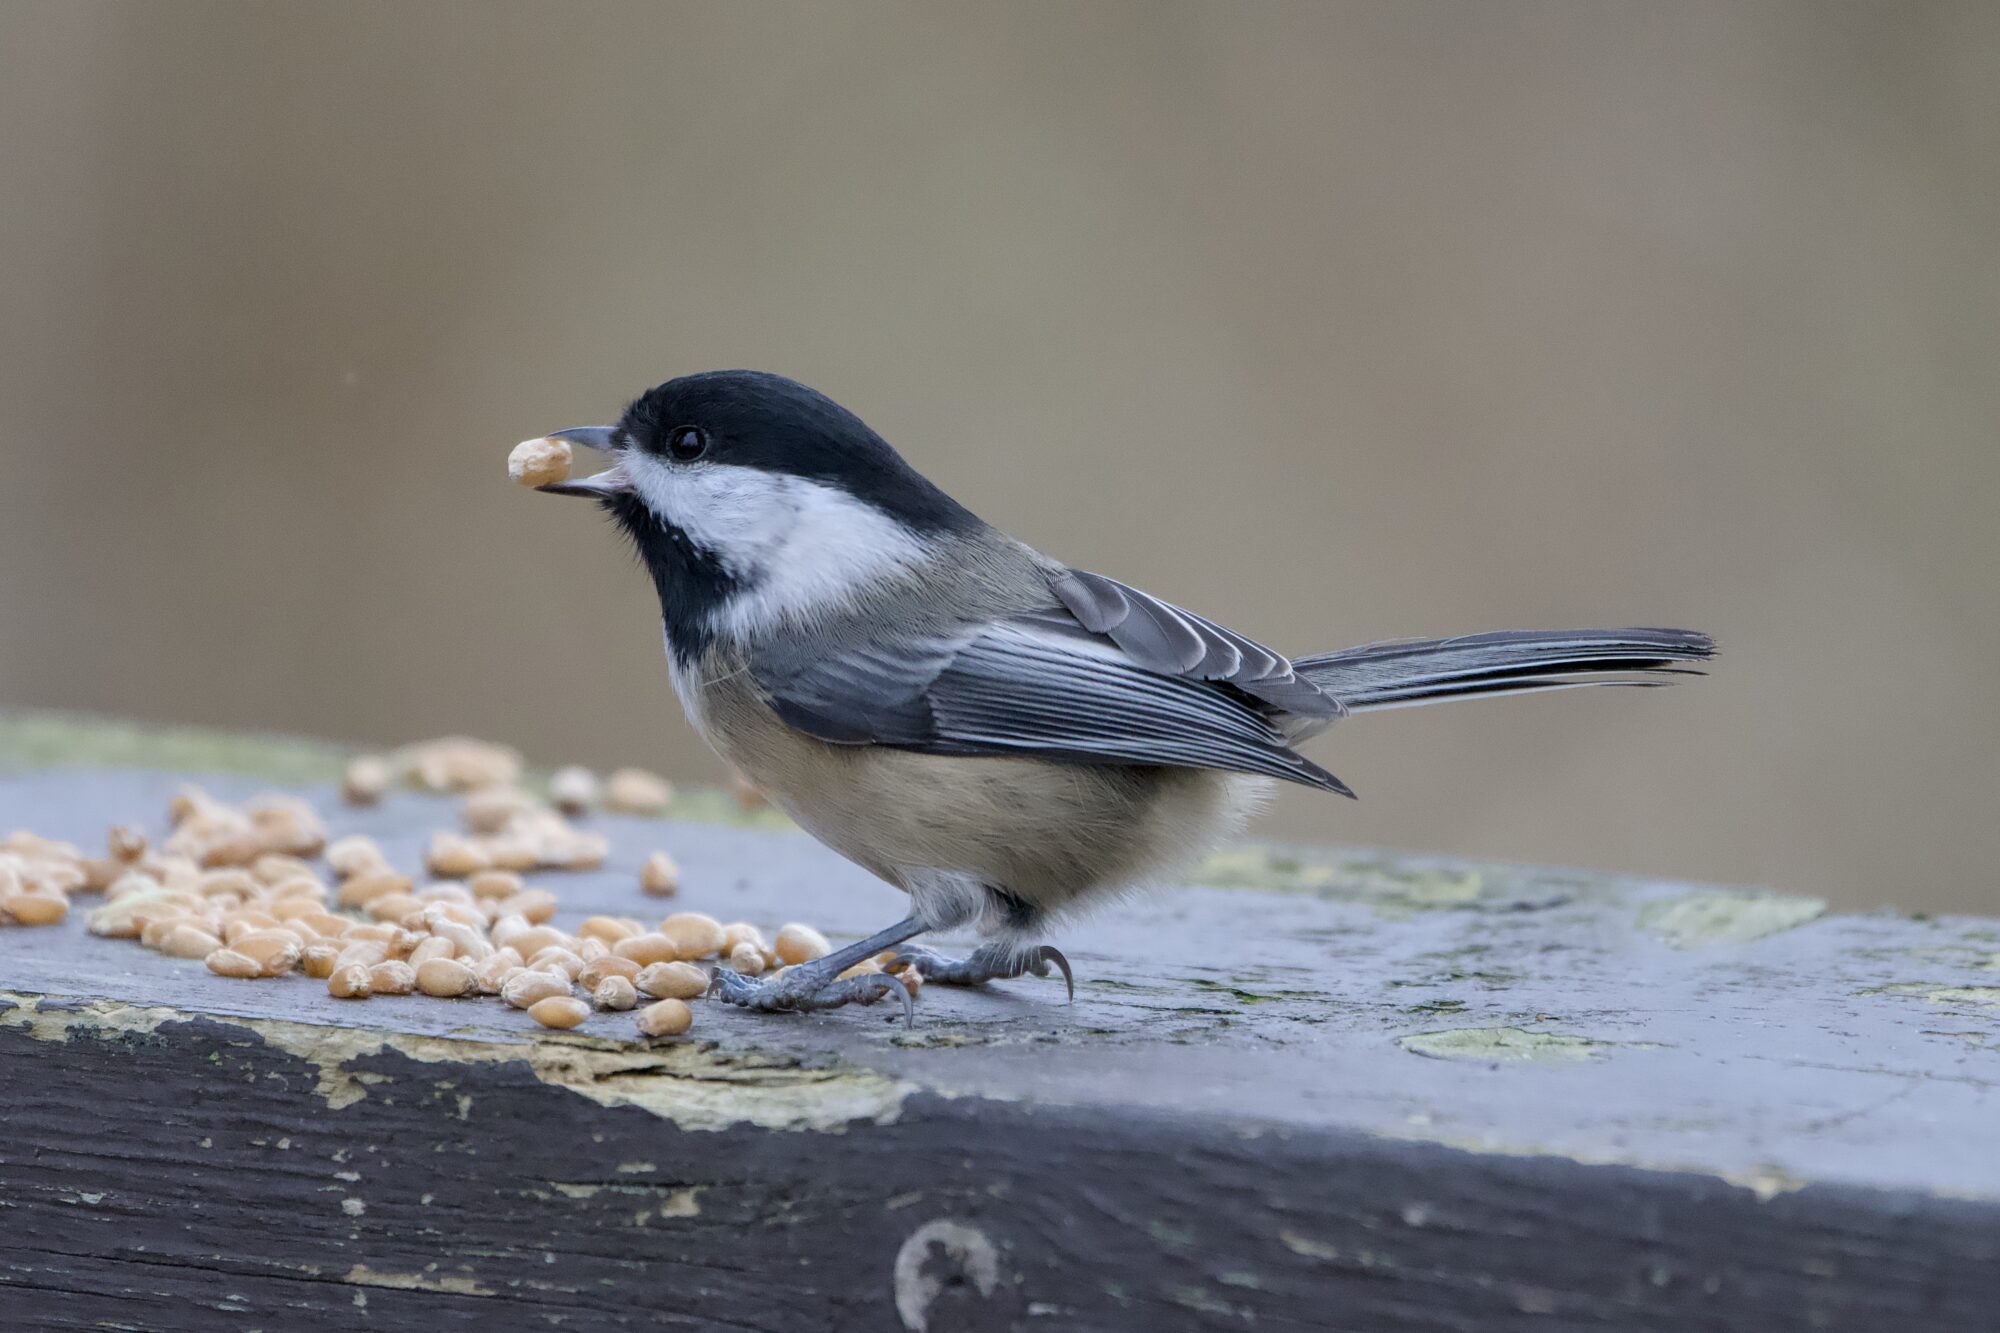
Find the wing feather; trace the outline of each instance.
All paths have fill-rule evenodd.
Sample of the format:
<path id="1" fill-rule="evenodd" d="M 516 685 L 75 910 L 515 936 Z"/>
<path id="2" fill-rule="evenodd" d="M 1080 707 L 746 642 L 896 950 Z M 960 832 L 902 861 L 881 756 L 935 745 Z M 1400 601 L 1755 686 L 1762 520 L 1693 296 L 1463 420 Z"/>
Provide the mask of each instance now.
<path id="1" fill-rule="evenodd" d="M 1342 703 L 1294 672 L 1292 663 L 1281 654 L 1213 622 L 1106 577 L 1078 570 L 1065 570 L 1050 579 L 1051 589 L 1083 628 L 1106 637 L 1139 664 L 1166 675 L 1230 684 L 1277 710 L 1307 718 L 1337 718 L 1345 713 Z"/>
<path id="2" fill-rule="evenodd" d="M 1285 735 L 1250 702 L 1210 683 L 1152 669 L 1119 644 L 1096 637 L 1068 617 L 1041 612 L 963 628 L 958 633 L 885 647 L 870 645 L 778 663 L 762 662 L 754 673 L 784 722 L 835 744 L 871 744 L 948 754 L 1033 754 L 1066 762 L 1184 766 L 1264 775 L 1351 795 L 1340 780 L 1290 749 Z M 1137 609 L 1152 625 L 1161 623 L 1154 611 Z M 1212 652 L 1204 640 L 1197 661 Z"/>

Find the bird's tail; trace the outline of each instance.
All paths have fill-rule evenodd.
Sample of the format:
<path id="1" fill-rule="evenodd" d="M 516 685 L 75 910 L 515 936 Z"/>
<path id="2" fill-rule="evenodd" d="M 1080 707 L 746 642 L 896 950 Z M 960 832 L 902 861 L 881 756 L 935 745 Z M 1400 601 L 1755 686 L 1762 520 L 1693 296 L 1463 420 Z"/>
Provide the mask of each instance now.
<path id="1" fill-rule="evenodd" d="M 1449 639 L 1380 643 L 1292 661 L 1297 673 L 1356 712 L 1418 705 L 1454 699 L 1604 685 L 1654 686 L 1672 683 L 1669 676 L 1703 673 L 1689 665 L 1711 659 L 1716 645 L 1707 635 L 1676 629 L 1633 628 L 1612 630 L 1494 632 Z"/>

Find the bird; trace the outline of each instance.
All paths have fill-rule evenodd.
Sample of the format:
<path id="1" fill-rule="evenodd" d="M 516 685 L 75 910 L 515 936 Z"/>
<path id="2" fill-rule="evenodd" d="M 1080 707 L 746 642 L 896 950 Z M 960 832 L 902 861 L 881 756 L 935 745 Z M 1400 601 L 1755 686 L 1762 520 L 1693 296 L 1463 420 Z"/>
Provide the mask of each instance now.
<path id="1" fill-rule="evenodd" d="M 773 373 L 730 369 L 675 377 L 630 401 L 614 426 L 566 428 L 543 438 L 609 454 L 605 470 L 537 489 L 596 501 L 629 540 L 658 593 L 670 678 L 692 728 L 806 832 L 909 896 L 909 914 L 879 933 L 767 978 L 717 968 L 710 992 L 725 1002 L 764 1012 L 816 1012 L 896 996 L 910 1019 L 910 990 L 884 972 L 840 973 L 885 951 L 932 982 L 966 985 L 1060 972 L 1074 1001 L 1074 971 L 1047 937 L 1052 924 L 1183 866 L 1241 828 L 1279 781 L 1351 798 L 1352 789 L 1298 748 L 1347 715 L 1443 701 L 1611 684 L 1663 685 L 1712 658 L 1713 639 L 1684 629 L 1513 631 L 1383 643 L 1292 658 L 1198 614 L 1043 554 L 979 518 L 920 473 L 860 418 L 818 391 Z M 972 927 L 982 940 L 966 957 L 948 957 L 914 942 L 920 935 Z"/>

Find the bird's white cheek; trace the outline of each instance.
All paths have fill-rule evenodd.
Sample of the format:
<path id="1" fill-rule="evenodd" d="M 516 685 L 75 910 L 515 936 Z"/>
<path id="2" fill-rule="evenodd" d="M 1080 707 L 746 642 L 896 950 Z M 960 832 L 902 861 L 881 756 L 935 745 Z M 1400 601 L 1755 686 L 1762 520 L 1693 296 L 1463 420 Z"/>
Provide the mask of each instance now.
<path id="1" fill-rule="evenodd" d="M 762 548 L 755 578 L 719 613 L 719 627 L 727 632 L 750 633 L 783 621 L 811 620 L 847 605 L 864 589 L 916 568 L 931 556 L 930 545 L 902 524 L 837 488 L 798 478 L 787 478 L 782 507 L 782 528 Z"/>
<path id="2" fill-rule="evenodd" d="M 679 469 L 650 458 L 638 458 L 630 468 L 636 486 L 651 509 L 684 532 L 694 545 L 712 554 L 737 583 L 739 591 L 716 613 L 716 628 L 726 633 L 747 634 L 786 619 L 810 619 L 846 605 L 862 587 L 918 566 L 931 553 L 927 544 L 903 525 L 839 488 L 803 478 L 756 469 L 713 464 Z"/>

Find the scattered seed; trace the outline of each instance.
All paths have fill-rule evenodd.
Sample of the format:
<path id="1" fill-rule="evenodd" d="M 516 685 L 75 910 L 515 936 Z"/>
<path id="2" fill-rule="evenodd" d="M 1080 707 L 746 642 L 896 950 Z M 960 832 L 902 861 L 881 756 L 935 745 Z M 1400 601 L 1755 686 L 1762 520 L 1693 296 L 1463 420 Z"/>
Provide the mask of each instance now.
<path id="1" fill-rule="evenodd" d="M 500 993 L 506 1003 L 517 1008 L 528 1008 L 540 1000 L 554 996 L 569 996 L 572 989 L 570 980 L 566 977 L 532 969 L 527 969 L 503 982 Z"/>
<path id="2" fill-rule="evenodd" d="M 375 921 L 390 924 L 399 923 L 405 918 L 421 911 L 423 904 L 411 894 L 403 893 L 378 897 L 371 901 L 366 910 Z"/>
<path id="3" fill-rule="evenodd" d="M 393 761 L 417 786 L 434 791 L 468 792 L 496 787 L 518 787 L 522 769 L 521 756 L 510 748 L 463 737 L 446 737 L 409 746 L 398 752 Z"/>
<path id="4" fill-rule="evenodd" d="M 531 924 L 543 924 L 552 919 L 557 907 L 557 900 L 554 894 L 542 889 L 529 889 L 501 902 L 499 910 L 505 913 L 519 915 Z"/>
<path id="5" fill-rule="evenodd" d="M 108 849 L 112 858 L 122 863 L 130 863 L 144 856 L 149 841 L 141 830 L 130 826 L 116 826 L 109 830 L 107 838 Z"/>
<path id="6" fill-rule="evenodd" d="M 343 800 L 349 805 L 368 806 L 378 803 L 387 791 L 392 779 L 391 767 L 379 756 L 363 755 L 351 760 L 345 768 L 341 791 Z"/>
<path id="7" fill-rule="evenodd" d="M 699 997 L 706 993 L 711 980 L 705 970 L 686 962 L 662 962 L 643 968 L 633 979 L 635 986 L 648 995 L 661 999 L 687 1000 Z"/>
<path id="8" fill-rule="evenodd" d="M 575 953 L 561 946 L 550 946 L 529 957 L 527 961 L 529 967 L 545 969 L 556 968 L 573 980 L 580 974 L 585 965 L 584 961 Z"/>
<path id="9" fill-rule="evenodd" d="M 475 901 L 500 902 L 517 895 L 523 891 L 523 882 L 519 874 L 506 869 L 490 869 L 472 875 L 465 883 Z"/>
<path id="10" fill-rule="evenodd" d="M 765 953 L 746 943 L 735 947 L 726 957 L 726 965 L 738 973 L 747 977 L 759 976 L 766 968 Z"/>
<path id="11" fill-rule="evenodd" d="M 621 813 L 639 815 L 659 815 L 672 800 L 673 788 L 665 779 L 641 769 L 625 767 L 611 774 L 604 785 L 604 804 L 606 809 Z"/>
<path id="12" fill-rule="evenodd" d="M 390 952 L 390 945 L 386 940 L 369 938 L 354 939 L 351 932 L 336 960 L 337 968 L 352 965 L 372 967 L 387 960 Z"/>
<path id="13" fill-rule="evenodd" d="M 687 1004 L 678 999 L 666 998 L 637 1011 L 636 1024 L 641 1034 L 648 1037 L 678 1036 L 688 1031 L 693 1021 L 693 1013 Z"/>
<path id="14" fill-rule="evenodd" d="M 592 916 L 580 924 L 576 932 L 579 937 L 587 939 L 599 939 L 608 946 L 639 932 L 634 924 L 622 919 L 605 916 Z"/>
<path id="15" fill-rule="evenodd" d="M 629 979 L 637 977 L 642 969 L 636 962 L 618 955 L 607 954 L 601 958 L 587 960 L 575 979 L 586 989 L 593 990 L 607 977 L 616 975 Z"/>
<path id="16" fill-rule="evenodd" d="M 60 894 L 51 894 L 20 892 L 0 897 L 0 911 L 22 926 L 45 926 L 57 924 L 67 916 L 68 900 Z"/>
<path id="17" fill-rule="evenodd" d="M 565 814 L 573 816 L 582 814 L 597 805 L 600 799 L 600 786 L 598 780 L 590 770 L 577 766 L 570 766 L 558 770 L 550 780 L 550 796 L 554 805 Z"/>
<path id="18" fill-rule="evenodd" d="M 683 960 L 706 957 L 720 953 L 725 945 L 725 933 L 719 921 L 705 913 L 683 912 L 670 915 L 661 922 L 658 932 L 674 942 L 677 956 Z"/>
<path id="19" fill-rule="evenodd" d="M 454 958 L 434 957 L 415 965 L 417 988 L 427 995 L 443 998 L 456 998 L 475 993 L 478 989 L 477 977 L 472 968 Z"/>
<path id="20" fill-rule="evenodd" d="M 640 876 L 642 891 L 653 896 L 670 896 L 677 892 L 679 885 L 679 870 L 673 859 L 664 852 L 653 852 L 642 865 Z"/>
<path id="21" fill-rule="evenodd" d="M 528 1014 L 543 1026 L 554 1029 L 572 1029 L 582 1024 L 589 1017 L 590 1007 L 585 1002 L 572 996 L 548 996 L 529 1006 Z"/>
<path id="22" fill-rule="evenodd" d="M 373 993 L 371 972 L 358 963 L 334 969 L 327 978 L 328 993 L 334 998 L 347 999 L 366 999 Z"/>
<path id="23" fill-rule="evenodd" d="M 374 839 L 365 835 L 349 835 L 332 841 L 325 851 L 324 858 L 336 877 L 345 880 L 365 873 L 390 871 L 390 865 L 385 855 Z"/>
<path id="24" fill-rule="evenodd" d="M 773 946 L 777 958 L 785 964 L 794 965 L 822 958 L 831 951 L 829 943 L 821 933 L 809 926 L 795 922 L 786 924 L 777 933 Z"/>
<path id="25" fill-rule="evenodd" d="M 157 946 L 160 952 L 170 957 L 185 959 L 205 959 L 222 947 L 219 938 L 207 930 L 187 919 L 182 919 L 172 926 Z"/>
<path id="26" fill-rule="evenodd" d="M 518 821 L 540 809 L 540 802 L 529 792 L 512 788 L 494 788 L 473 792 L 467 796 L 461 809 L 461 818 L 468 832 L 492 836 L 506 831 Z"/>
<path id="27" fill-rule="evenodd" d="M 415 969 L 407 962 L 391 959 L 374 964 L 369 970 L 370 982 L 374 994 L 406 996 L 416 991 L 418 983 Z"/>
<path id="28" fill-rule="evenodd" d="M 618 975 L 610 975 L 601 979 L 592 992 L 592 1002 L 597 1009 L 609 1011 L 626 1011 L 634 1008 L 638 1000 L 638 993 L 634 984 L 629 978 Z"/>
<path id="29" fill-rule="evenodd" d="M 475 966 L 474 971 L 479 991 L 484 994 L 499 994 L 504 980 L 508 973 L 522 969 L 523 962 L 518 953 L 510 948 L 497 950 Z"/>
<path id="30" fill-rule="evenodd" d="M 287 930 L 273 928 L 253 931 L 231 940 L 227 951 L 250 958 L 264 976 L 281 976 L 296 967 L 302 955 L 303 944 L 297 935 Z"/>
<path id="31" fill-rule="evenodd" d="M 422 941 L 410 954 L 407 960 L 412 967 L 421 969 L 423 965 L 434 960 L 448 960 L 456 958 L 456 946 L 450 940 L 437 936 L 432 936 Z"/>
<path id="32" fill-rule="evenodd" d="M 680 953 L 674 940 L 659 932 L 647 932 L 622 939 L 612 945 L 612 953 L 617 956 L 627 958 L 644 967 L 677 959 Z"/>
<path id="33" fill-rule="evenodd" d="M 363 908 L 381 897 L 410 895 L 413 886 L 411 878 L 386 870 L 365 871 L 345 880 L 335 896 L 339 906 L 351 908 Z"/>
<path id="34" fill-rule="evenodd" d="M 220 948 L 210 953 L 205 960 L 209 969 L 218 975 L 238 979 L 256 978 L 264 975 L 261 965 L 254 959 L 228 948 Z"/>
<path id="35" fill-rule="evenodd" d="M 463 836 L 447 832 L 440 832 L 434 835 L 426 852 L 426 866 L 431 874 L 446 878 L 461 878 L 492 868 L 492 856 L 477 843 Z"/>
<path id="36" fill-rule="evenodd" d="M 548 926 L 534 926 L 510 932 L 504 940 L 497 929 L 493 933 L 492 937 L 495 944 L 513 947 L 526 958 L 531 958 L 543 949 L 554 947 L 569 949 L 573 942 L 570 936 L 558 929 Z"/>

